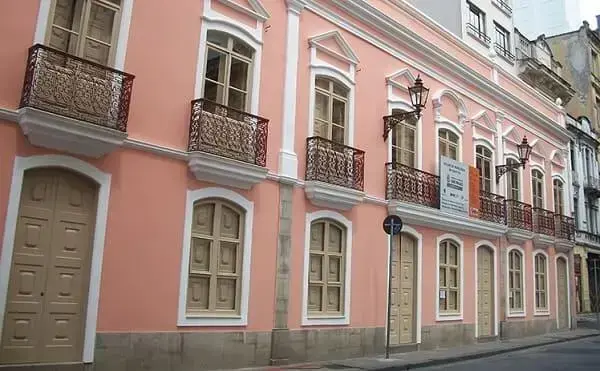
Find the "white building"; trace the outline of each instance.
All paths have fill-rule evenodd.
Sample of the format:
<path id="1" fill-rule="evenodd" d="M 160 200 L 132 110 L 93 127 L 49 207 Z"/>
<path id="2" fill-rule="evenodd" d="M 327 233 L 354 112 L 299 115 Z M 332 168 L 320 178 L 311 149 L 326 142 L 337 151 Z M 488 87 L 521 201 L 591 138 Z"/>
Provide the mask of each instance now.
<path id="1" fill-rule="evenodd" d="M 548 36 L 556 35 L 577 29 L 581 25 L 580 12 L 580 0 L 512 0 L 514 21 L 515 25 L 523 35 L 530 39 L 534 39 L 541 34 Z"/>

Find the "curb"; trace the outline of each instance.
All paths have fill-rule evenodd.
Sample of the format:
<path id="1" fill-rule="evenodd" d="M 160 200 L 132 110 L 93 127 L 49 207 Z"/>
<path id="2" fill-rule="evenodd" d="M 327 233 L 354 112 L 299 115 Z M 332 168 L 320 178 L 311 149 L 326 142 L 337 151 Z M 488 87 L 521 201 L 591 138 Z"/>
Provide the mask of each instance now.
<path id="1" fill-rule="evenodd" d="M 440 359 L 434 359 L 426 361 L 394 366 L 393 365 L 378 367 L 368 368 L 368 370 L 389 371 L 394 371 L 407 370 L 442 365 L 476 359 L 491 357 L 497 355 L 523 350 L 571 341 L 592 337 L 600 336 L 600 332 L 595 334 L 587 334 L 571 338 L 557 339 L 540 343 L 531 344 L 510 348 L 493 350 L 459 356 Z"/>

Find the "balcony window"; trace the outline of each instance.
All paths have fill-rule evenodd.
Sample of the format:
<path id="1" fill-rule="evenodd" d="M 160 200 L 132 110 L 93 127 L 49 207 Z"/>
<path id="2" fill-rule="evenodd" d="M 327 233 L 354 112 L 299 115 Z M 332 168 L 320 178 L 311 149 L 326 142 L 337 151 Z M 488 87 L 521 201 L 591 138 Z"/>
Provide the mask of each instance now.
<path id="1" fill-rule="evenodd" d="M 507 195 L 509 199 L 520 201 L 520 172 L 519 168 L 512 168 L 507 174 Z M 507 164 L 512 165 L 516 164 L 518 162 L 511 158 L 507 159 Z"/>
<path id="2" fill-rule="evenodd" d="M 491 192 L 492 180 L 492 151 L 486 147 L 482 145 L 478 145 L 476 148 L 476 167 L 479 171 L 480 179 L 480 190 L 487 192 Z"/>
<path id="3" fill-rule="evenodd" d="M 565 215 L 564 204 L 564 187 L 562 182 L 558 179 L 554 179 L 553 182 L 554 209 L 554 212 L 559 215 Z"/>
<path id="4" fill-rule="evenodd" d="M 592 61 L 591 60 L 592 73 L 594 74 L 598 77 L 600 77 L 600 59 L 597 53 L 593 50 L 591 51 Z"/>
<path id="5" fill-rule="evenodd" d="M 57 0 L 52 2 L 50 29 L 46 38 L 46 45 L 72 55 L 76 56 L 104 65 L 108 65 L 113 63 L 119 19 L 121 10 L 119 0 Z"/>
<path id="6" fill-rule="evenodd" d="M 458 161 L 459 141 L 459 136 L 446 129 L 439 129 L 439 156 L 445 156 Z"/>
<path id="7" fill-rule="evenodd" d="M 474 5 L 468 2 L 469 10 L 469 24 L 472 25 L 476 32 L 480 34 L 484 35 L 486 34 L 486 30 L 485 13 L 478 8 Z"/>
<path id="8" fill-rule="evenodd" d="M 225 33 L 212 30 L 207 31 L 207 44 L 206 63 L 204 81 L 204 98 L 219 104 L 242 111 L 248 112 L 249 99 L 250 73 L 253 61 L 254 51 L 251 47 L 242 41 Z"/>
<path id="9" fill-rule="evenodd" d="M 511 48 L 510 43 L 510 33 L 504 28 L 498 24 L 494 22 L 495 26 L 495 42 L 494 46 L 497 53 L 502 57 L 512 62 L 514 59 L 514 55 L 510 52 Z"/>
<path id="10" fill-rule="evenodd" d="M 544 176 L 542 172 L 538 170 L 534 169 L 531 174 L 532 178 L 532 192 L 533 208 L 544 208 L 543 202 L 544 192 Z"/>
<path id="11" fill-rule="evenodd" d="M 394 128 L 392 134 L 392 162 L 415 168 L 416 158 L 416 146 L 417 120 L 415 117 L 411 117 L 398 123 Z M 397 114 L 399 110 L 394 109 L 391 114 Z"/>
<path id="12" fill-rule="evenodd" d="M 345 144 L 346 140 L 347 115 L 349 91 L 345 86 L 330 79 L 322 77 L 316 77 L 315 84 L 315 90 L 314 135 L 327 139 L 339 144 Z"/>

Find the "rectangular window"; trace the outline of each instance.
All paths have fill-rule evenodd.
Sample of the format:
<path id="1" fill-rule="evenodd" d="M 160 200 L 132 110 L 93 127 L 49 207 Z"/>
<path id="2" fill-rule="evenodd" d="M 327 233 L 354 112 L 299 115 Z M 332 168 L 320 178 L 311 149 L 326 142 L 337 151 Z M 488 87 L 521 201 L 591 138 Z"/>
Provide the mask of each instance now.
<path id="1" fill-rule="evenodd" d="M 445 240 L 440 243 L 439 248 L 439 261 L 438 265 L 439 273 L 439 313 L 459 313 L 460 309 L 460 268 L 459 245 L 452 241 Z"/>
<path id="2" fill-rule="evenodd" d="M 504 28 L 495 22 L 494 21 L 495 29 L 495 41 L 494 46 L 497 53 L 503 57 L 512 61 L 514 57 L 511 52 L 510 39 L 510 33 Z"/>
<path id="3" fill-rule="evenodd" d="M 554 208 L 554 212 L 559 215 L 565 215 L 564 204 L 564 199 L 563 192 L 564 194 L 563 184 L 560 180 L 556 179 L 554 180 L 553 181 L 553 186 Z"/>
<path id="4" fill-rule="evenodd" d="M 469 2 L 468 1 L 469 11 L 469 24 L 472 25 L 475 30 L 480 34 L 485 35 L 486 33 L 485 17 L 485 13 L 481 11 L 478 7 Z"/>
<path id="5" fill-rule="evenodd" d="M 402 164 L 414 168 L 416 167 L 416 151 L 417 121 L 415 117 L 411 117 L 398 123 L 394 128 L 392 134 L 392 162 Z M 391 114 L 396 114 L 403 111 L 394 109 Z"/>
<path id="6" fill-rule="evenodd" d="M 592 72 L 596 77 L 600 78 L 600 59 L 597 53 L 593 50 L 591 52 L 592 59 L 591 62 Z"/>
<path id="7" fill-rule="evenodd" d="M 49 27 L 46 38 L 46 45 L 72 55 L 77 56 L 104 65 L 109 65 L 113 63 L 116 40 L 120 17 L 120 0 L 54 0 L 51 9 Z"/>
<path id="8" fill-rule="evenodd" d="M 458 161 L 458 155 L 459 145 L 458 147 L 459 138 L 456 134 L 446 129 L 440 129 L 438 134 L 439 146 L 439 155 L 451 158 Z"/>
<path id="9" fill-rule="evenodd" d="M 346 129 L 347 124 L 349 89 L 333 80 L 323 77 L 316 77 L 315 82 L 314 134 L 313 135 L 322 137 L 337 143 L 345 144 L 347 136 Z"/>
<path id="10" fill-rule="evenodd" d="M 523 312 L 523 296 L 522 285 L 523 281 L 522 272 L 522 256 L 520 252 L 516 250 L 511 250 L 509 253 L 509 280 L 508 284 L 509 290 L 509 310 L 516 312 Z"/>
<path id="11" fill-rule="evenodd" d="M 548 310 L 547 301 L 546 273 L 546 260 L 545 256 L 541 254 L 537 254 L 535 257 L 535 297 L 535 306 L 537 310 Z"/>
<path id="12" fill-rule="evenodd" d="M 479 171 L 480 179 L 480 190 L 487 192 L 491 192 L 492 182 L 492 152 L 487 148 L 479 144 L 476 148 L 476 167 Z"/>
<path id="13" fill-rule="evenodd" d="M 520 201 L 520 172 L 519 168 L 514 168 L 507 172 L 507 196 L 513 200 Z M 509 158 L 507 160 L 507 164 L 516 164 L 517 162 L 516 160 Z"/>
<path id="14" fill-rule="evenodd" d="M 544 190 L 543 174 L 538 170 L 532 170 L 532 187 L 533 207 L 539 208 L 543 208 L 544 202 L 543 204 Z"/>

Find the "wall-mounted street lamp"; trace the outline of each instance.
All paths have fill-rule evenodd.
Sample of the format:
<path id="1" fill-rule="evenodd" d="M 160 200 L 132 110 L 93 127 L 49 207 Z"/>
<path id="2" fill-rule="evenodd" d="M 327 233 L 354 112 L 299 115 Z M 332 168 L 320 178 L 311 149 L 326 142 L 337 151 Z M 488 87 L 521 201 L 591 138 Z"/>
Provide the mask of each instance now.
<path id="1" fill-rule="evenodd" d="M 525 168 L 525 164 L 528 162 L 532 149 L 532 147 L 528 144 L 526 136 L 524 136 L 521 144 L 517 145 L 517 149 L 520 162 L 516 163 L 512 162 L 504 165 L 496 165 L 496 182 L 499 183 L 501 176 L 511 170 L 521 167 Z"/>
<path id="2" fill-rule="evenodd" d="M 412 116 L 416 117 L 417 121 L 420 118 L 421 112 L 425 107 L 429 93 L 429 89 L 425 87 L 419 74 L 415 80 L 414 85 L 408 88 L 412 104 L 415 109 L 414 111 L 407 112 L 403 112 L 386 116 L 384 116 L 384 131 L 383 135 L 385 141 L 386 140 L 390 131 L 399 123 Z"/>

